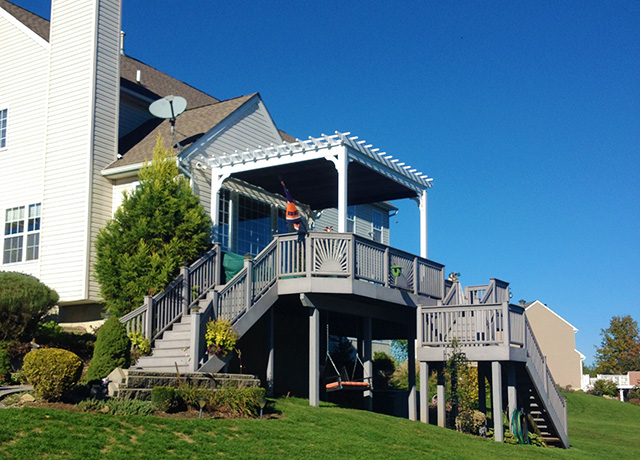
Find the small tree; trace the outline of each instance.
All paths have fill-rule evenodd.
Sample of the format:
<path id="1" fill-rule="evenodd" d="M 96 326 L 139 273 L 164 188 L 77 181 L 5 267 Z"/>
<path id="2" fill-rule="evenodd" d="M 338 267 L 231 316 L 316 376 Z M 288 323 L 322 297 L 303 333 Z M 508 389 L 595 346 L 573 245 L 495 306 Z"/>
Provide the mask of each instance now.
<path id="1" fill-rule="evenodd" d="M 42 318 L 57 302 L 59 298 L 57 293 L 32 276 L 14 272 L 0 272 L 0 341 L 21 339 L 30 340 L 36 330 L 38 323 Z"/>
<path id="2" fill-rule="evenodd" d="M 615 316 L 611 319 L 609 328 L 601 330 L 602 340 L 601 345 L 596 351 L 596 360 L 595 362 L 596 372 L 600 374 L 621 374 L 640 369 L 640 334 L 637 322 L 628 316 Z"/>
<path id="3" fill-rule="evenodd" d="M 177 275 L 180 266 L 195 261 L 210 245 L 211 222 L 185 179 L 179 176 L 176 162 L 170 151 L 163 147 L 162 138 L 158 136 L 151 163 L 144 166 L 139 173 L 140 185 L 132 194 L 127 195 L 111 221 L 100 232 L 96 240 L 97 260 L 95 271 L 108 311 L 120 317 L 142 304 L 144 295 L 152 295 L 161 291 L 171 279 Z"/>

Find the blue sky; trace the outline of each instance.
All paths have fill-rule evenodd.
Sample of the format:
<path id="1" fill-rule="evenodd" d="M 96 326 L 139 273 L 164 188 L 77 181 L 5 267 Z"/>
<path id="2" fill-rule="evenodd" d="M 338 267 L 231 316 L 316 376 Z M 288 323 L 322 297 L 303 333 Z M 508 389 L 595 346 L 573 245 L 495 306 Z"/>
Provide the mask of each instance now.
<path id="1" fill-rule="evenodd" d="M 640 321 L 640 304 L 635 290 L 640 286 L 640 31 L 640 1 L 558 1 L 457 1 L 447 2 L 405 1 L 300 2 L 124 0 L 125 52 L 222 100 L 259 91 L 278 127 L 299 138 L 347 130 L 430 175 L 435 181 L 429 195 L 429 258 L 445 264 L 447 271 L 460 271 L 463 285 L 486 283 L 491 276 L 510 282 L 514 301 L 540 299 L 580 330 L 576 337 L 577 347 L 591 363 L 600 333 L 613 315 L 630 315 Z M 392 223 L 392 245 L 418 254 L 418 206 L 406 201 Z M 48 19 L 50 0 L 13 0 Z"/>

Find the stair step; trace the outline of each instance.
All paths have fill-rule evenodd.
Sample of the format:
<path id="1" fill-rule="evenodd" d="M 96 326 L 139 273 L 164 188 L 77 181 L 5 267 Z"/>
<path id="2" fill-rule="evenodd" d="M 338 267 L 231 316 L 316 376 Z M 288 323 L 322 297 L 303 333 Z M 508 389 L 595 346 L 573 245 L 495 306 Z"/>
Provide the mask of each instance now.
<path id="1" fill-rule="evenodd" d="M 168 330 L 170 331 L 165 331 L 161 340 L 161 341 L 170 340 L 185 340 L 189 341 L 190 339 L 190 330 L 184 331 L 180 331 Z"/>
<path id="2" fill-rule="evenodd" d="M 167 339 L 162 339 L 155 342 L 153 349 L 182 348 L 188 348 L 190 344 L 190 340 L 179 339 L 165 340 Z"/>
<path id="3" fill-rule="evenodd" d="M 173 325 L 172 330 L 172 331 L 179 332 L 185 332 L 190 333 L 191 329 L 191 324 L 189 323 L 177 323 Z"/>
<path id="4" fill-rule="evenodd" d="M 177 357 L 184 356 L 189 354 L 190 346 L 174 348 L 154 348 L 151 356 L 156 357 L 168 357 L 173 356 Z"/>
<path id="5" fill-rule="evenodd" d="M 136 364 L 136 366 L 144 369 L 148 368 L 167 367 L 175 366 L 174 362 L 181 366 L 189 366 L 191 359 L 183 354 L 182 356 L 172 357 L 163 357 L 145 356 L 140 358 Z"/>

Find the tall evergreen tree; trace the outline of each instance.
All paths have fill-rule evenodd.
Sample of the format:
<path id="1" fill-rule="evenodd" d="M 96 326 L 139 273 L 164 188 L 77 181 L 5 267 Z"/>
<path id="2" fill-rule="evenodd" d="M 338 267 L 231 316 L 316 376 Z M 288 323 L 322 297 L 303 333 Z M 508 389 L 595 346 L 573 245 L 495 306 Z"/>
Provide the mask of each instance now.
<path id="1" fill-rule="evenodd" d="M 625 374 L 629 371 L 640 370 L 640 332 L 638 328 L 638 323 L 629 316 L 615 316 L 611 319 L 609 328 L 601 330 L 602 340 L 601 345 L 596 351 L 596 358 L 595 362 L 596 372 L 602 374 Z"/>
<path id="2" fill-rule="evenodd" d="M 192 191 L 187 180 L 180 176 L 173 152 L 164 148 L 162 138 L 158 136 L 152 160 L 139 171 L 140 184 L 134 192 L 127 195 L 111 221 L 100 231 L 96 242 L 97 258 L 95 272 L 107 310 L 117 316 L 122 316 L 142 304 L 144 295 L 159 293 L 172 278 L 178 274 L 180 266 L 195 261 L 210 245 L 211 221 L 200 204 L 199 199 Z"/>

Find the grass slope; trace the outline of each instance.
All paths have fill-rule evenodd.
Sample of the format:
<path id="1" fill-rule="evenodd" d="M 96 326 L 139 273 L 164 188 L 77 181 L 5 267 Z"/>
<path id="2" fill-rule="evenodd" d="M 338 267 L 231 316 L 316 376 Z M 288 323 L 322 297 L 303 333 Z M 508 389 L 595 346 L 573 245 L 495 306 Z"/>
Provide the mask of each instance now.
<path id="1" fill-rule="evenodd" d="M 381 415 L 332 407 L 310 408 L 305 400 L 287 399 L 278 401 L 277 407 L 284 413 L 284 418 L 265 420 L 179 420 L 150 417 L 118 417 L 29 408 L 0 410 L 0 459 L 101 459 L 242 458 L 324 459 L 331 458 L 368 459 L 471 459 L 475 460 L 500 458 L 521 459 L 608 459 L 633 458 L 640 450 L 640 407 L 581 394 L 568 394 L 571 449 L 567 450 L 505 445 L 414 422 Z"/>

